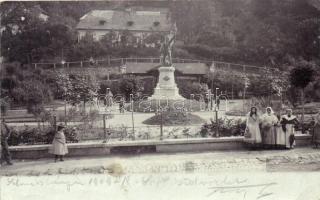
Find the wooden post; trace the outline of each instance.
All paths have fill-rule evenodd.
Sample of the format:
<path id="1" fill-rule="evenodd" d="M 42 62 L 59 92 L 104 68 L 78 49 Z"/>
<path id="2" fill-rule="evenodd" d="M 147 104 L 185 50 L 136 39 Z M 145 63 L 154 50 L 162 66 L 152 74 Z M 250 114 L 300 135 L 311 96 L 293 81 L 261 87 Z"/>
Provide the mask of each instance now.
<path id="1" fill-rule="evenodd" d="M 104 136 L 105 141 L 107 137 L 106 130 L 106 116 L 107 115 L 103 114 L 103 122 Z"/>
<path id="2" fill-rule="evenodd" d="M 81 60 L 80 65 L 82 69 L 83 67 L 83 62 Z"/>
<path id="3" fill-rule="evenodd" d="M 161 117 L 160 130 L 160 140 L 163 140 L 163 115 L 162 108 L 160 112 Z"/>
<path id="4" fill-rule="evenodd" d="M 65 100 L 64 104 L 65 102 L 64 107 L 64 115 L 65 125 L 67 125 L 67 102 L 66 100 Z"/>
<path id="5" fill-rule="evenodd" d="M 231 98 L 233 101 L 234 97 L 234 75 L 232 72 L 232 77 L 231 90 Z"/>
<path id="6" fill-rule="evenodd" d="M 56 69 L 56 63 L 54 63 L 54 69 Z"/>
<path id="7" fill-rule="evenodd" d="M 57 129 L 57 118 L 55 114 L 53 117 L 53 125 L 55 132 Z"/>
<path id="8" fill-rule="evenodd" d="M 35 63 L 35 69 L 37 69 L 37 63 Z"/>

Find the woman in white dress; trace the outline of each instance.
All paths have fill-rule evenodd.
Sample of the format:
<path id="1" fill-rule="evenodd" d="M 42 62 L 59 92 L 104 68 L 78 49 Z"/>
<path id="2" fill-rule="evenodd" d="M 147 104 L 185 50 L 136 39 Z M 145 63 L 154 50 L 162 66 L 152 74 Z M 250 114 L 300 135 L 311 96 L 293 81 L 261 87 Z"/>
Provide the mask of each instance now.
<path id="1" fill-rule="evenodd" d="M 256 107 L 252 107 L 250 111 L 247 115 L 246 124 L 245 139 L 244 141 L 255 146 L 260 145 L 262 140 L 261 138 L 261 134 L 259 125 L 260 121 L 259 116 L 257 113 L 257 109 Z"/>
<path id="2" fill-rule="evenodd" d="M 275 146 L 275 125 L 277 124 L 278 120 L 271 107 L 267 107 L 266 109 L 266 113 L 261 116 L 261 126 L 262 140 L 263 146 L 269 148 Z"/>
<path id="3" fill-rule="evenodd" d="M 290 149 L 294 147 L 295 145 L 295 140 L 294 135 L 295 131 L 294 126 L 299 123 L 296 117 L 292 114 L 292 110 L 290 109 L 288 109 L 287 112 L 287 114 L 282 116 L 281 123 L 283 127 L 285 134 L 285 144 L 286 148 L 290 148 Z"/>
<path id="4" fill-rule="evenodd" d="M 285 130 L 282 124 L 281 123 L 281 116 L 279 115 L 277 115 L 278 121 L 276 124 L 275 128 L 276 138 L 276 145 L 277 147 L 282 149 L 286 147 L 286 139 Z"/>

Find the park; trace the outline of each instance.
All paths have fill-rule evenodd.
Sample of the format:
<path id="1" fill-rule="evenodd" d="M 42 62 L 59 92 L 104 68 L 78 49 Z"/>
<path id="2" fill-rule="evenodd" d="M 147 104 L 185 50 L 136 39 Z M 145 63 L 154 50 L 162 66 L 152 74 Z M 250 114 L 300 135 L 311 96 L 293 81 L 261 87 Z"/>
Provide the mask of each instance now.
<path id="1" fill-rule="evenodd" d="M 286 0 L 279 2 L 275 0 L 235 0 L 227 1 L 218 0 L 198 2 L 192 1 L 161 1 L 49 2 L 5 2 L 0 5 L 1 15 L 1 95 L 1 119 L 10 135 L 6 137 L 1 128 L 1 149 L 11 155 L 13 165 L 1 165 L 0 176 L 35 176 L 85 174 L 107 174 L 115 178 L 130 173 L 202 173 L 229 172 L 228 170 L 263 172 L 296 171 L 319 171 L 320 116 L 320 3 L 316 0 Z M 63 142 L 66 149 L 65 158 L 60 157 L 60 163 L 50 150 L 59 139 L 56 134 L 63 134 Z M 252 115 L 254 120 L 258 119 L 256 133 L 249 130 Z M 266 132 L 263 122 L 272 115 L 273 121 Z M 285 139 L 280 139 L 280 134 L 284 134 Z"/>

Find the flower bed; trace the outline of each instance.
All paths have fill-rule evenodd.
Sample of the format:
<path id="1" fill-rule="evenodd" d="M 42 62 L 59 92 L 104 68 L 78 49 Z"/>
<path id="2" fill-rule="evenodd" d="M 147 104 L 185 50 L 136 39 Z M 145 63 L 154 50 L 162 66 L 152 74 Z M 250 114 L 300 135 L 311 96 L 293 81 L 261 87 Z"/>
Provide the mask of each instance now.
<path id="1" fill-rule="evenodd" d="M 201 124 L 205 122 L 206 121 L 196 115 L 190 114 L 192 113 L 180 112 L 174 112 L 166 111 L 168 112 L 159 113 L 152 117 L 148 119 L 143 122 L 144 124 L 153 125 L 160 125 L 161 123 L 165 126 L 180 125 L 184 125 Z"/>

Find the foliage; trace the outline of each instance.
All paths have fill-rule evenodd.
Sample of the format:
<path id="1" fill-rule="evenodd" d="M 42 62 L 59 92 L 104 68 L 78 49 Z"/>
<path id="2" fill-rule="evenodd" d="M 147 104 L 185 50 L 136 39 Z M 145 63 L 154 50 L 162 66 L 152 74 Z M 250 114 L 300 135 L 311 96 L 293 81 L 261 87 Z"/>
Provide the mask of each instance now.
<path id="1" fill-rule="evenodd" d="M 13 146 L 20 145 L 27 145 L 46 144 L 51 144 L 53 140 L 55 132 L 55 131 L 52 127 L 38 128 L 34 128 L 27 126 L 26 125 L 23 129 L 13 128 L 12 129 L 11 135 L 8 141 L 9 145 L 15 145 Z M 65 131 L 65 135 L 66 137 L 67 143 L 72 143 L 77 142 L 79 141 L 76 135 L 73 134 L 71 127 L 67 127 Z"/>
<path id="2" fill-rule="evenodd" d="M 0 102 L 1 115 L 6 115 L 6 114 L 10 107 L 10 103 L 8 98 L 2 98 L 1 97 Z"/>
<path id="3" fill-rule="evenodd" d="M 127 101 L 128 100 L 130 99 L 130 94 L 136 95 L 137 93 L 142 91 L 142 83 L 139 78 L 132 76 L 128 76 L 130 77 L 124 77 L 118 81 L 120 82 L 119 87 L 120 93 L 124 95 Z"/>
<path id="4" fill-rule="evenodd" d="M 319 31 L 319 9 L 308 1 L 296 0 L 269 0 L 263 1 L 231 0 L 225 1 L 221 0 L 213 1 L 206 0 L 201 2 L 191 1 L 173 1 L 169 3 L 172 21 L 176 22 L 178 31 L 177 39 L 186 45 L 177 55 L 183 54 L 189 57 L 216 59 L 222 59 L 227 61 L 277 66 L 288 64 L 291 58 L 297 58 L 301 57 L 306 60 L 319 61 L 320 40 L 318 39 Z M 127 3 L 123 2 L 20 2 L 6 2 L 0 5 L 2 25 L 6 29 L 2 32 L 1 43 L 1 52 L 8 61 L 19 61 L 23 63 L 29 63 L 44 60 L 57 60 L 63 57 L 67 60 L 76 60 L 93 57 L 110 56 L 157 56 L 159 51 L 155 48 L 148 48 L 138 45 L 122 45 L 128 41 L 133 41 L 134 37 L 127 30 L 121 44 L 115 44 L 115 32 L 108 33 L 102 42 L 90 41 L 88 38 L 78 43 L 75 28 L 79 18 L 92 9 L 122 9 Z M 163 6 L 169 6 L 164 2 L 153 3 L 147 2 L 133 2 L 129 5 L 149 5 L 159 4 Z M 147 43 L 157 41 L 159 36 L 152 35 L 147 39 Z M 50 16 L 46 21 L 40 17 L 41 12 Z"/>
<path id="5" fill-rule="evenodd" d="M 179 93 L 185 98 L 189 99 L 191 98 L 191 94 L 194 94 L 196 100 L 199 100 L 199 95 L 204 95 L 208 92 L 208 88 L 206 84 L 202 84 L 198 82 L 186 81 L 177 81 L 177 84 L 179 89 Z"/>
<path id="6" fill-rule="evenodd" d="M 153 125 L 160 125 L 161 123 L 165 126 L 176 125 L 187 125 L 200 124 L 204 122 L 205 120 L 196 115 L 194 115 L 190 113 L 175 111 L 168 111 L 166 112 L 158 113 L 154 116 L 148 119 L 143 122 L 144 124 Z"/>
<path id="7" fill-rule="evenodd" d="M 311 81 L 312 83 L 314 76 L 315 72 L 312 67 L 311 64 L 312 63 L 304 62 L 299 62 L 301 63 L 297 63 L 296 67 L 291 70 L 290 75 L 290 82 L 294 87 L 302 89 L 306 88 Z"/>
<path id="8" fill-rule="evenodd" d="M 214 121 L 211 118 L 211 122 L 210 124 L 206 123 L 201 127 L 201 129 L 200 133 L 202 137 L 205 137 L 209 135 L 215 137 L 217 136 L 220 137 L 240 136 L 243 136 L 246 126 L 246 122 L 244 120 L 238 119 L 239 120 L 231 119 L 226 119 L 228 118 L 220 119 L 222 118 L 218 119 L 218 122 Z M 218 129 L 218 135 L 216 133 L 217 127 Z"/>
<path id="9" fill-rule="evenodd" d="M 59 74 L 58 77 L 57 82 L 59 86 L 59 89 L 63 95 L 63 99 L 64 99 L 68 102 L 73 105 L 79 104 L 83 100 L 84 104 L 89 101 L 93 100 L 94 96 L 97 95 L 98 87 L 99 87 L 97 82 L 94 77 L 89 75 L 67 74 Z"/>
<path id="10" fill-rule="evenodd" d="M 213 92 L 215 88 L 219 88 L 219 90 L 228 94 L 228 98 L 231 98 L 232 92 L 233 90 L 233 97 L 237 97 L 239 92 L 243 91 L 244 83 L 243 76 L 240 75 L 242 74 L 227 71 L 219 70 L 215 70 L 215 72 L 204 76 L 203 79 L 203 83 L 204 81 Z"/>

